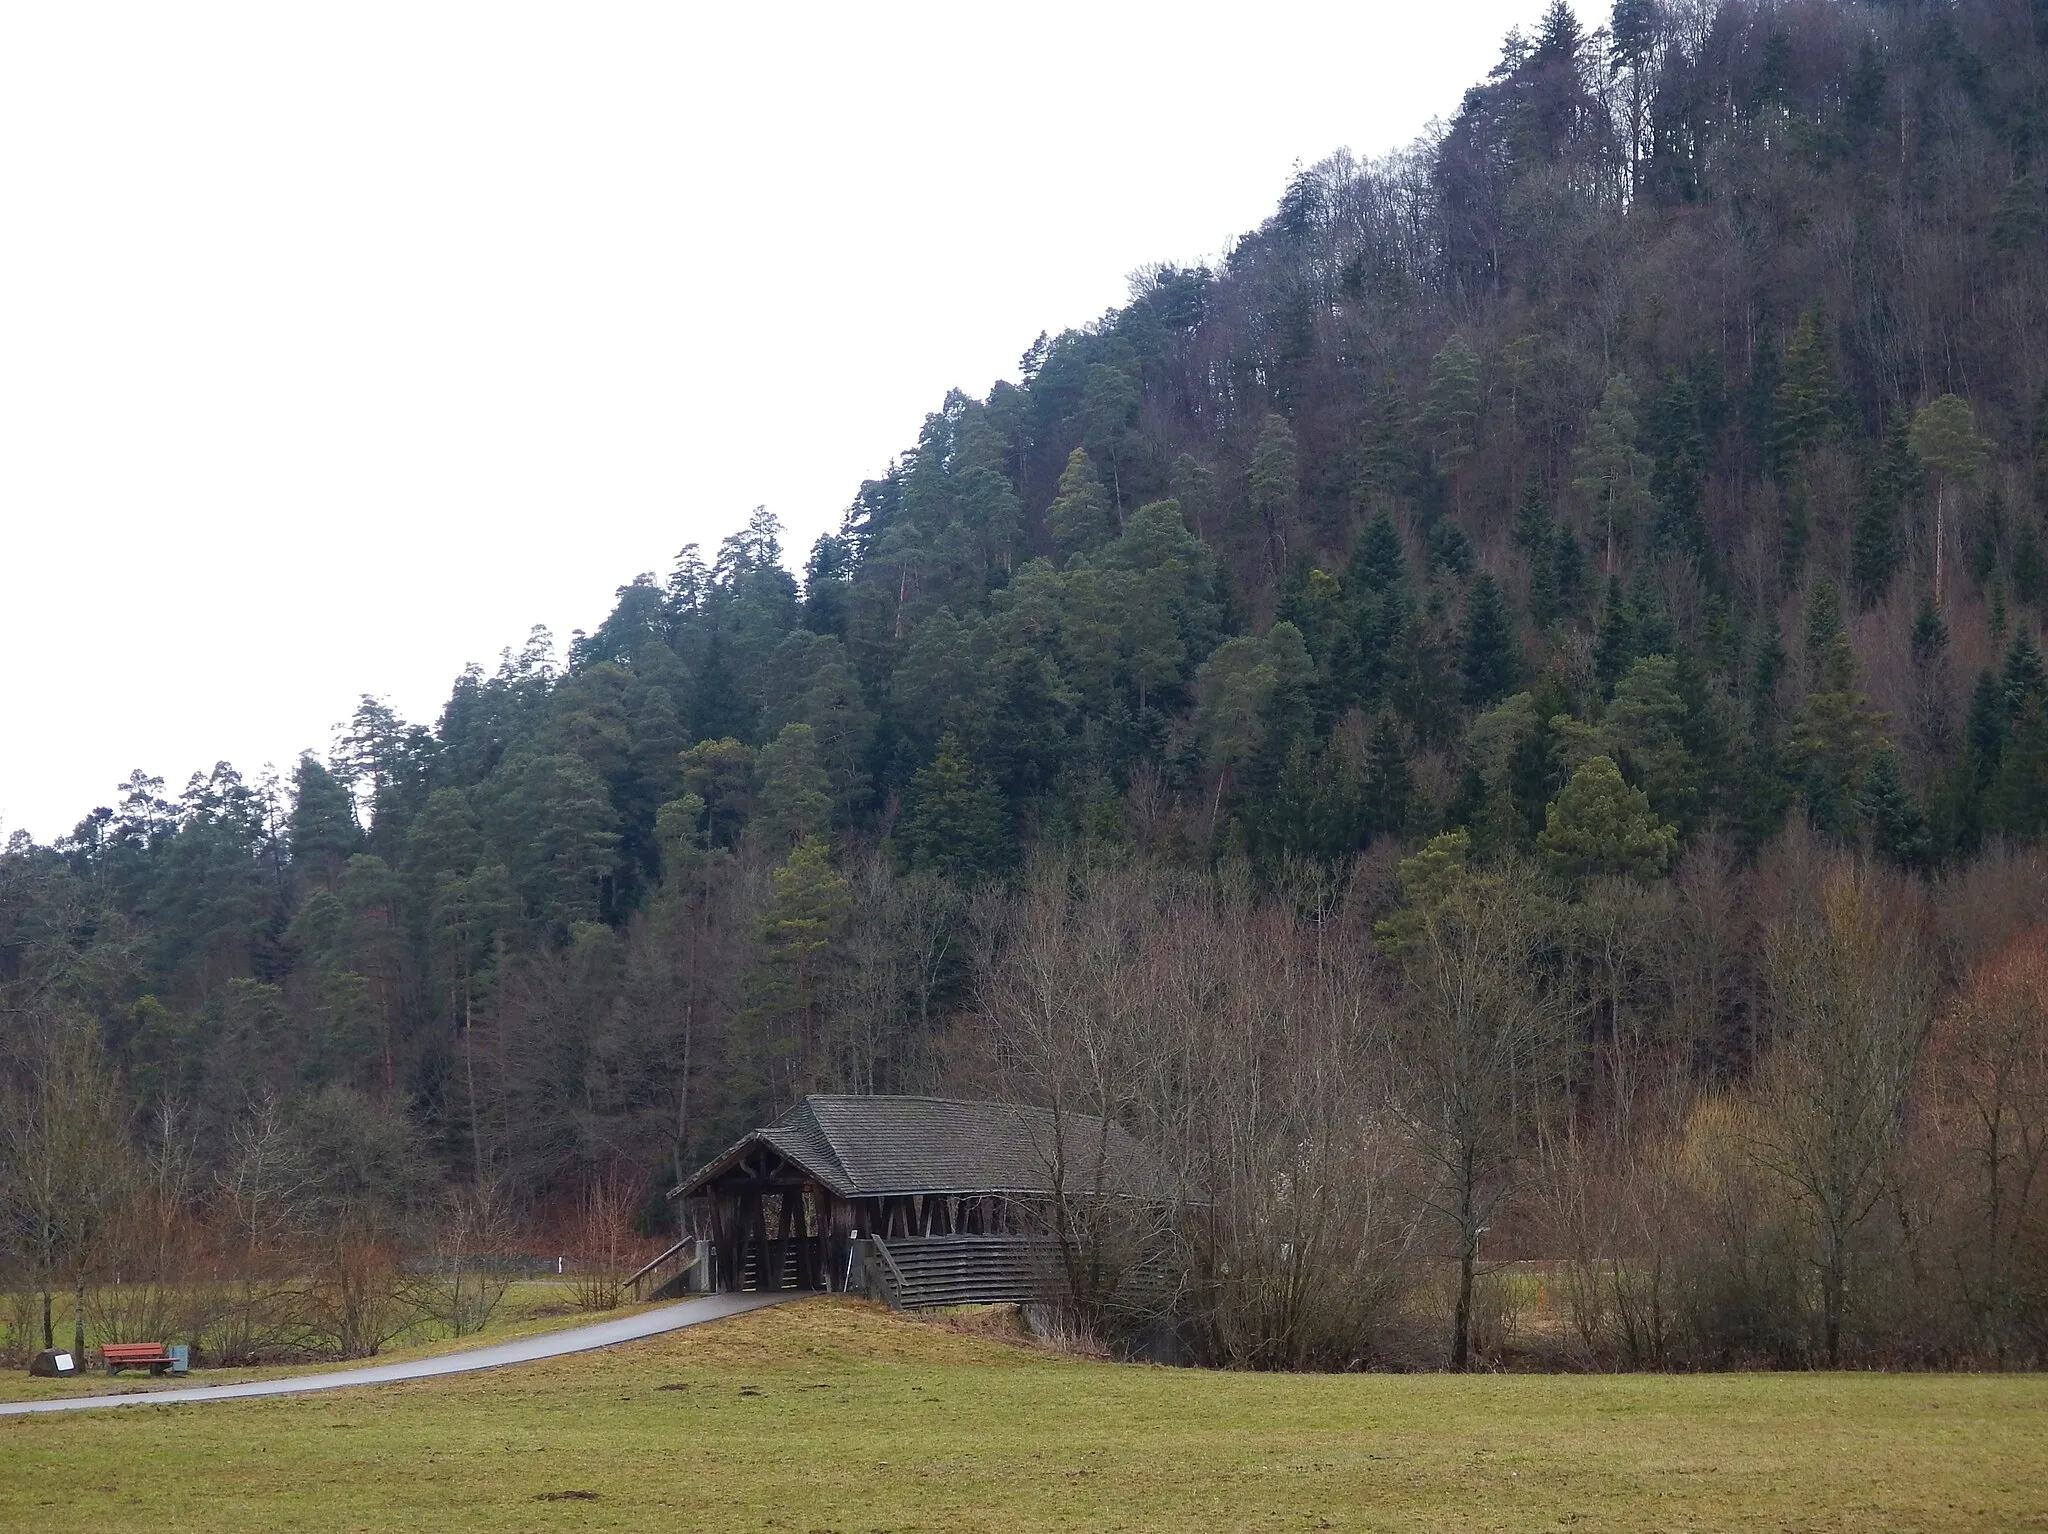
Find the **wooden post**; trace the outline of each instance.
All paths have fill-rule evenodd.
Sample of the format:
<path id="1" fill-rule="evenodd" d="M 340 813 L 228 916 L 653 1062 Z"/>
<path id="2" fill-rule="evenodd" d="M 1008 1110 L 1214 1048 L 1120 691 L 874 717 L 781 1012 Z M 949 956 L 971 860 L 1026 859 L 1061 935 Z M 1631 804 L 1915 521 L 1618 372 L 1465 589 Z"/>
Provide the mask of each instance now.
<path id="1" fill-rule="evenodd" d="M 756 1252 L 756 1289 L 760 1291 L 780 1289 L 780 1273 L 771 1265 L 766 1223 L 765 1198 L 761 1192 L 756 1191 L 749 1194 L 751 1220 L 749 1221 Z"/>

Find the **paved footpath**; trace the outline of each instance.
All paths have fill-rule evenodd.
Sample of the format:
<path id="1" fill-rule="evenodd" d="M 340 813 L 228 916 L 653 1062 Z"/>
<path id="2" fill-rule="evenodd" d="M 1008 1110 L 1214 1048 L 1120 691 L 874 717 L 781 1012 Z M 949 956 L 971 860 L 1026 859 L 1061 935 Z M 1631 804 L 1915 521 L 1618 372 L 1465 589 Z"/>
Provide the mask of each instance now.
<path id="1" fill-rule="evenodd" d="M 795 1292 L 764 1294 L 725 1294 L 687 1300 L 629 1317 L 542 1333 L 501 1343 L 404 1362 L 250 1382 L 0 1404 L 0 1416 L 172 1403 L 213 1401 L 327 1390 L 441 1376 L 545 1359 L 649 1337 L 802 1297 Z"/>

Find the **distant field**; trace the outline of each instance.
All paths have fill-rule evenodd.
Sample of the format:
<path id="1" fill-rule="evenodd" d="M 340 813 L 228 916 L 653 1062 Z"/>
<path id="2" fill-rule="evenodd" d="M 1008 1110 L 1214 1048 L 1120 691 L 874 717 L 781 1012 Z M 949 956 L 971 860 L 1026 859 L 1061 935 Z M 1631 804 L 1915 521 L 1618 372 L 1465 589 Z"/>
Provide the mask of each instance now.
<path id="1" fill-rule="evenodd" d="M 953 1530 L 1142 1529 L 1571 1530 L 2048 1530 L 2048 1378 L 1904 1375 L 1562 1376 L 1257 1376 L 1079 1363 L 841 1300 L 811 1300 L 612 1350 L 480 1375 L 299 1398 L 0 1421 L 0 1528 L 12 1530 Z"/>

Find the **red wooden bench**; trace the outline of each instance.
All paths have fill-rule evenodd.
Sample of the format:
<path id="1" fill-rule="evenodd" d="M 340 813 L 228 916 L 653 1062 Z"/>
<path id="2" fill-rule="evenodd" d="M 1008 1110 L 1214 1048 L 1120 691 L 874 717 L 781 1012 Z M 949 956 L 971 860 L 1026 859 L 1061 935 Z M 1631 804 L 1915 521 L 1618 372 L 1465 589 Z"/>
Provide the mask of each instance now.
<path id="1" fill-rule="evenodd" d="M 132 1343 L 105 1343 L 100 1348 L 101 1359 L 111 1377 L 126 1368 L 148 1368 L 152 1375 L 161 1374 L 176 1362 L 162 1342 L 136 1342 Z"/>

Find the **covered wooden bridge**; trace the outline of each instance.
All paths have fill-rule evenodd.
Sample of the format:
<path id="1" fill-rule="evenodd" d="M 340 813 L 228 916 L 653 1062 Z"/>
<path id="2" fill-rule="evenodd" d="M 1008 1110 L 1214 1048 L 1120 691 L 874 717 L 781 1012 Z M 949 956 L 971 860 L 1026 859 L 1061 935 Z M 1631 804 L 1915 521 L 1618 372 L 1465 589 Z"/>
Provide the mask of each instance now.
<path id="1" fill-rule="evenodd" d="M 865 1290 L 900 1307 L 1027 1300 L 1041 1293 L 1059 1258 L 1049 1215 L 1058 1199 L 1082 1198 L 1168 1199 L 1171 1180 L 1155 1156 L 1125 1130 L 1098 1118 L 1018 1105 L 921 1097 L 811 1095 L 775 1121 L 747 1135 L 668 1195 L 687 1202 L 698 1238 L 696 1287 L 722 1292 L 762 1289 Z"/>

